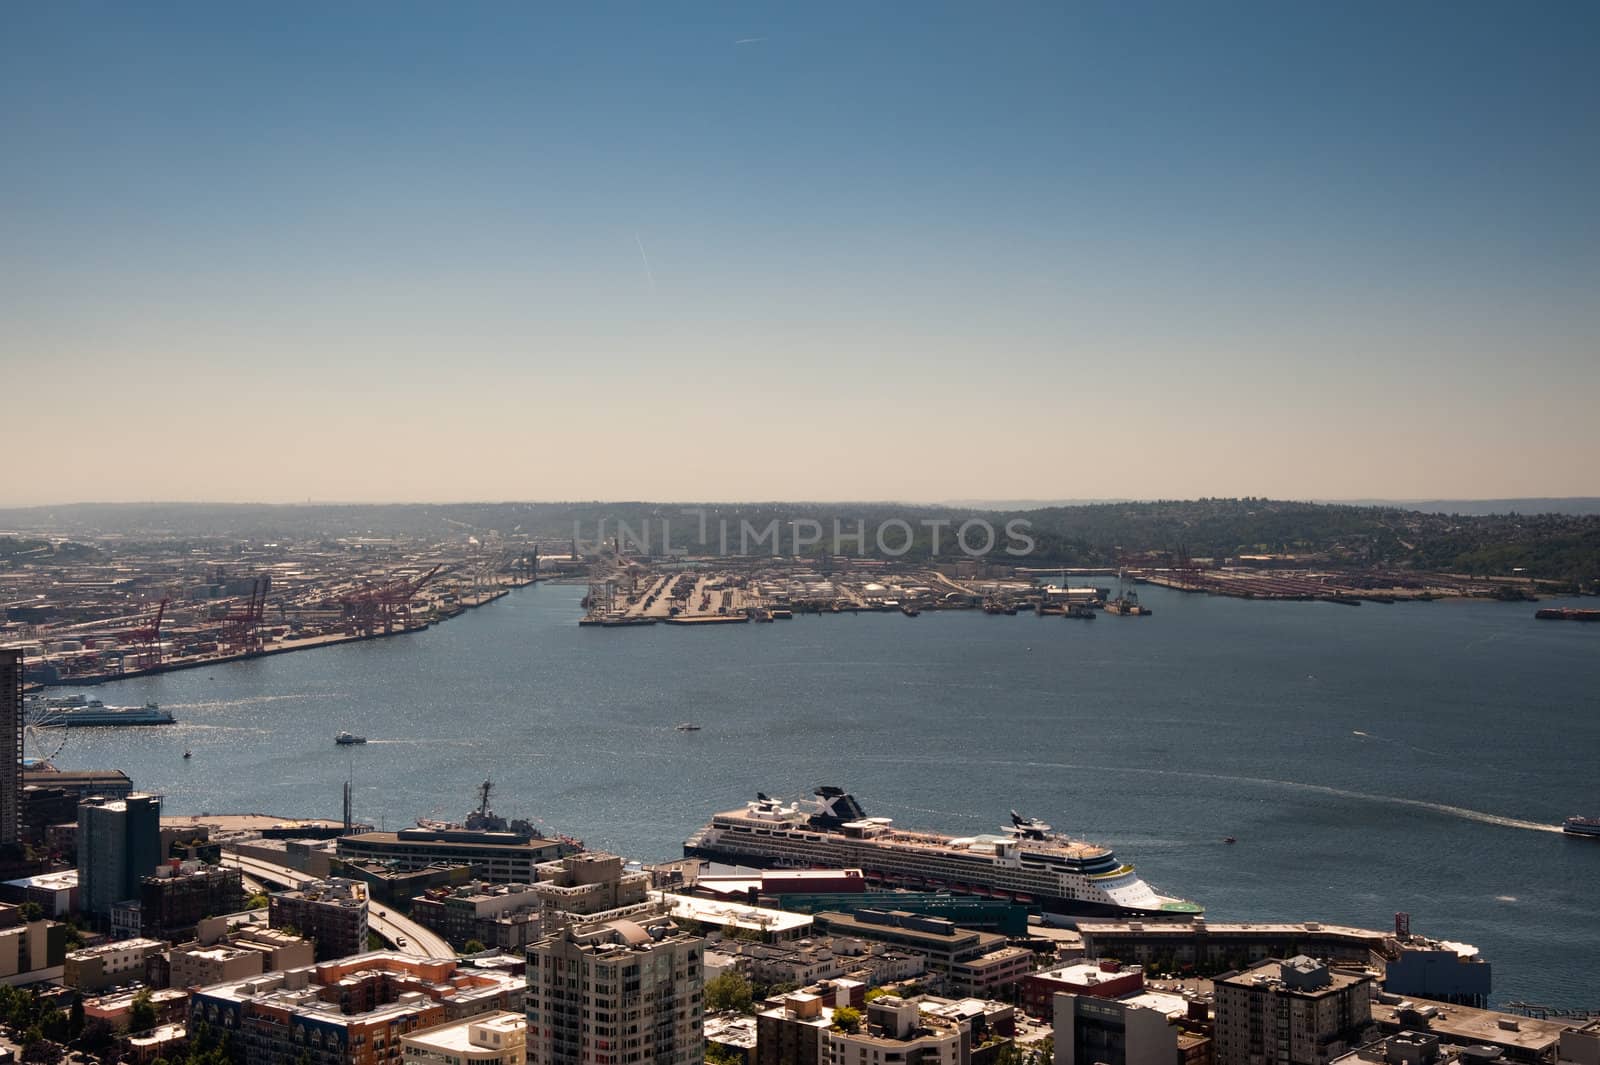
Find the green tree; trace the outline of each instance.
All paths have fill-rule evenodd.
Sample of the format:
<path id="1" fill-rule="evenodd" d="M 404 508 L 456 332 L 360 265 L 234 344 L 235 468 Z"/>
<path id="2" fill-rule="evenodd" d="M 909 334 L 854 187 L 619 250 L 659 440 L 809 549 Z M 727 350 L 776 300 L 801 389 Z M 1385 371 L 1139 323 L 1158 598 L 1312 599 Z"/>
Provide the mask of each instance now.
<path id="1" fill-rule="evenodd" d="M 267 908 L 269 905 L 269 899 L 266 893 L 257 893 L 249 897 L 246 904 L 247 910 L 255 910 Z"/>
<path id="2" fill-rule="evenodd" d="M 62 1060 L 62 1050 L 60 1046 L 42 1038 L 35 1040 L 30 1040 L 25 1043 L 22 1054 L 22 1061 L 28 1065 L 53 1065 Z"/>
<path id="3" fill-rule="evenodd" d="M 85 1013 L 81 996 L 74 998 L 69 1011 L 69 1033 L 74 1038 L 80 1036 L 84 1030 L 86 1022 Z"/>
<path id="4" fill-rule="evenodd" d="M 469 939 L 463 947 L 463 953 L 469 955 L 481 953 L 487 949 L 486 945 L 476 939 Z"/>
<path id="5" fill-rule="evenodd" d="M 707 1042 L 704 1061 L 711 1065 L 743 1065 L 744 1060 L 743 1056 L 719 1044 Z"/>
<path id="6" fill-rule="evenodd" d="M 104 1018 L 95 1018 L 86 1022 L 77 1040 L 77 1045 L 91 1055 L 100 1056 L 116 1042 L 116 1031 Z"/>
<path id="7" fill-rule="evenodd" d="M 46 1038 L 57 1043 L 63 1043 L 70 1038 L 70 1020 L 67 1014 L 56 1008 L 51 1008 L 41 1016 L 39 1026 Z"/>
<path id="8" fill-rule="evenodd" d="M 852 1007 L 845 1006 L 834 1009 L 833 1014 L 833 1026 L 845 1032 L 853 1033 L 859 1028 L 861 1021 L 861 1012 Z"/>
<path id="9" fill-rule="evenodd" d="M 704 989 L 706 1009 L 710 1012 L 734 1011 L 743 1012 L 750 1012 L 753 1004 L 753 993 L 749 981 L 741 974 L 732 970 L 723 973 L 706 984 Z"/>
<path id="10" fill-rule="evenodd" d="M 864 996 L 864 1002 L 870 1003 L 880 998 L 893 994 L 892 992 L 885 988 L 881 987 L 876 987 L 868 990 Z"/>
<path id="11" fill-rule="evenodd" d="M 31 922 L 43 919 L 45 915 L 43 909 L 38 903 L 31 901 L 25 901 L 19 908 L 19 915 L 24 922 Z"/>
<path id="12" fill-rule="evenodd" d="M 157 1011 L 152 1001 L 152 996 L 148 987 L 137 992 L 132 1001 L 129 1011 L 129 1033 L 142 1033 L 155 1028 L 158 1021 Z"/>

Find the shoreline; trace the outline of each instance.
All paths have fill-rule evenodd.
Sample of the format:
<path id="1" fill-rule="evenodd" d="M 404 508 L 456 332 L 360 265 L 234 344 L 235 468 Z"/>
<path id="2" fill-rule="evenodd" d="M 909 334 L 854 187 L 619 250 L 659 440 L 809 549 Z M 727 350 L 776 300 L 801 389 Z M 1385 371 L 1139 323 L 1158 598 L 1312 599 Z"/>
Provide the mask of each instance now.
<path id="1" fill-rule="evenodd" d="M 343 633 L 309 637 L 298 640 L 282 640 L 255 650 L 222 655 L 205 655 L 167 661 L 154 666 L 130 669 L 116 673 L 69 677 L 30 683 L 29 690 L 42 690 L 53 688 L 94 687 L 103 684 L 211 666 L 226 665 L 278 655 L 332 646 L 337 646 L 415 634 L 497 601 L 517 589 L 538 583 L 539 578 L 512 581 L 502 587 L 477 595 L 462 597 L 459 608 L 431 621 L 386 631 L 363 633 Z"/>

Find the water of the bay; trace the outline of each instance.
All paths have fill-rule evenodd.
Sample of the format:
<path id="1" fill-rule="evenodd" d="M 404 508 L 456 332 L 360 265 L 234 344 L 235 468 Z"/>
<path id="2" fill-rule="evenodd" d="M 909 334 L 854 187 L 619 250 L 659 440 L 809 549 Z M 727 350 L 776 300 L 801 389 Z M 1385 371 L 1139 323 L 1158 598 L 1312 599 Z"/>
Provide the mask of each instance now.
<path id="1" fill-rule="evenodd" d="M 1155 617 L 1075 620 L 971 612 L 818 616 L 762 625 L 578 629 L 578 587 L 538 586 L 418 634 L 106 685 L 94 693 L 112 703 L 160 701 L 181 723 L 167 728 L 73 731 L 56 761 L 65 768 L 123 768 L 139 788 L 164 794 L 166 810 L 338 816 L 341 782 L 353 774 L 357 818 L 394 828 L 422 816 L 464 816 L 480 780 L 494 778 L 496 808 L 642 860 L 674 858 L 689 831 L 757 792 L 799 798 L 825 782 L 851 789 L 870 811 L 910 826 L 957 832 L 995 831 L 1013 808 L 1114 848 L 1160 890 L 1204 902 L 1212 920 L 1316 919 L 1382 928 L 1407 910 L 1417 930 L 1478 945 L 1494 966 L 1495 1000 L 1600 1008 L 1600 840 L 1568 839 L 1554 829 L 1567 814 L 1600 812 L 1600 625 L 1535 621 L 1530 604 L 1442 602 L 1404 605 L 1271 604 L 1143 590 Z M 372 738 L 363 748 L 335 748 L 340 728 Z"/>

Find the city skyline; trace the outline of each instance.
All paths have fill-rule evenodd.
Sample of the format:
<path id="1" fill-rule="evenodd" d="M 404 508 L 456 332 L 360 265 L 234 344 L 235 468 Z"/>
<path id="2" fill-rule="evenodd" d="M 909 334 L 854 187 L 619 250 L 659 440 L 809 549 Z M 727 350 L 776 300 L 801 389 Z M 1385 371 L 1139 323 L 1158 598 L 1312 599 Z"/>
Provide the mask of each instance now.
<path id="1" fill-rule="evenodd" d="M 701 5 L 660 13 L 406 6 L 240 10 L 184 4 L 153 10 L 14 4 L 0 13 L 3 130 L 0 367 L 37 433 L 0 491 L 0 502 L 555 499 L 1463 498 L 1600 495 L 1594 471 L 1600 223 L 1590 191 L 1600 177 L 1593 7 L 1568 3 L 1521 10 L 1472 5 L 1205 9 L 1102 5 L 901 11 Z"/>

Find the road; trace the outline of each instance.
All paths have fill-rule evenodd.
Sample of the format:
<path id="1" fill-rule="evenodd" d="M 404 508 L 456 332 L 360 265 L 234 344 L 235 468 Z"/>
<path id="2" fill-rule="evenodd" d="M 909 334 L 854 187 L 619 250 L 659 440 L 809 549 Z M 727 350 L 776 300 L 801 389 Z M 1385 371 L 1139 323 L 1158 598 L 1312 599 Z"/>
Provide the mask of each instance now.
<path id="1" fill-rule="evenodd" d="M 437 958 L 455 958 L 457 952 L 441 937 L 420 925 L 384 907 L 369 902 L 368 926 L 401 952 L 418 957 Z M 318 878 L 294 869 L 252 857 L 246 857 L 225 850 L 222 857 L 223 863 L 238 868 L 248 878 L 296 889 Z"/>

